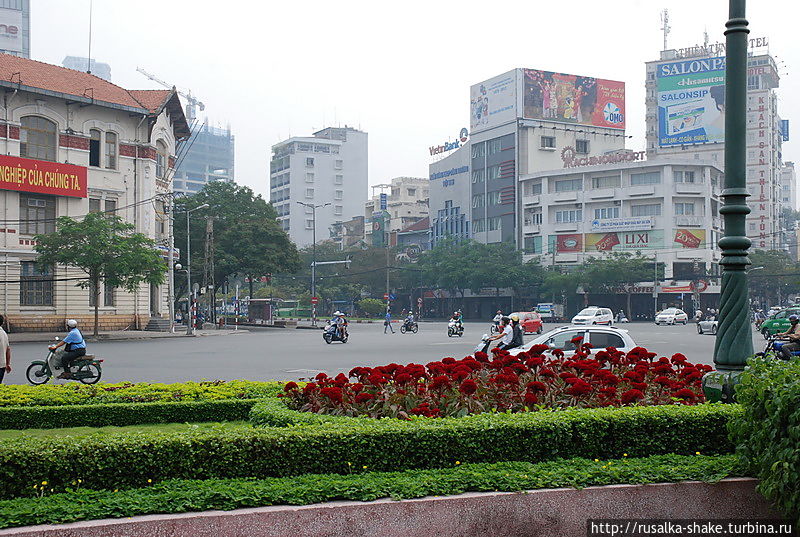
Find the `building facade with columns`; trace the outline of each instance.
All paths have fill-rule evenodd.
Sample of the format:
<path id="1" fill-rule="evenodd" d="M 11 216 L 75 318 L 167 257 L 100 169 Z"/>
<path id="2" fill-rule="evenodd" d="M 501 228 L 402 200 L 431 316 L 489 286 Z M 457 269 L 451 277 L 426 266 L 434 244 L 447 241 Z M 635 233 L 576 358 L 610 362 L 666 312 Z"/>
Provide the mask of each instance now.
<path id="1" fill-rule="evenodd" d="M 61 330 L 65 318 L 75 318 L 89 326 L 93 311 L 89 290 L 78 287 L 75 282 L 86 275 L 77 269 L 57 266 L 42 270 L 35 265 L 34 234 L 54 232 L 56 218 L 66 216 L 79 219 L 93 210 L 114 213 L 167 250 L 170 223 L 166 211 L 172 190 L 171 178 L 177 144 L 189 136 L 189 129 L 175 90 L 127 90 L 93 75 L 10 55 L 0 55 L 0 78 L 2 117 L 0 121 L 0 220 L 0 307 L 13 331 Z M 168 313 L 168 285 L 155 286 L 143 284 L 135 294 L 104 286 L 100 294 L 101 329 L 142 328 L 151 317 L 161 317 Z"/>

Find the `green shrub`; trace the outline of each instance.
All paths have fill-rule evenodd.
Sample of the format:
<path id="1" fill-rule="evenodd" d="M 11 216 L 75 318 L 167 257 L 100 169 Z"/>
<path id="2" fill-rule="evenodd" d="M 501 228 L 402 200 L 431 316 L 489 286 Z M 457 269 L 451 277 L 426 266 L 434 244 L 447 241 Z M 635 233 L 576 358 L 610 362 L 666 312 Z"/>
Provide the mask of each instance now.
<path id="1" fill-rule="evenodd" d="M 237 421 L 248 419 L 249 412 L 258 399 L 230 399 L 218 400 L 175 402 L 94 404 L 80 405 L 0 407 L 0 429 L 43 429 L 86 426 L 93 427 L 137 425 L 142 424 L 165 423 Z"/>
<path id="2" fill-rule="evenodd" d="M 581 487 L 616 484 L 638 484 L 692 480 L 715 482 L 724 478 L 742 475 L 733 455 L 717 456 L 691 456 L 666 455 L 637 459 L 626 458 L 599 462 L 583 459 L 561 460 L 534 464 L 521 462 L 461 465 L 435 470 L 411 470 L 387 473 L 368 472 L 350 475 L 310 474 L 290 478 L 207 480 L 170 480 L 143 488 L 118 491 L 96 491 L 80 489 L 33 499 L 28 498 L 0 501 L 0 527 L 49 524 L 160 513 L 175 513 L 216 509 L 226 510 L 273 505 L 299 505 L 338 500 L 368 501 L 387 497 L 395 499 L 450 495 L 473 491 L 517 491 L 548 488 Z"/>
<path id="3" fill-rule="evenodd" d="M 758 489 L 766 498 L 772 501 L 788 516 L 796 520 L 800 518 L 800 383 L 800 360 L 794 359 L 790 362 L 757 358 L 750 360 L 749 366 L 742 375 L 740 384 L 736 387 L 736 398 L 743 408 L 743 412 L 730 422 L 731 437 L 742 460 L 752 475 L 761 479 Z"/>
<path id="4" fill-rule="evenodd" d="M 250 399 L 277 395 L 281 390 L 284 383 L 274 382 L 258 382 L 238 380 L 232 381 L 189 382 L 168 384 L 154 383 L 125 383 L 85 385 L 74 383 L 67 384 L 34 386 L 26 385 L 0 385 L 0 408 L 8 406 L 50 406 L 113 403 L 168 402 L 238 399 Z"/>
<path id="5" fill-rule="evenodd" d="M 147 480 L 290 476 L 311 473 L 347 473 L 354 465 L 377 471 L 448 467 L 456 460 L 466 463 L 516 461 L 536 462 L 561 458 L 615 458 L 626 454 L 639 457 L 658 454 L 727 453 L 733 449 L 725 433 L 727 421 L 740 410 L 734 405 L 702 405 L 694 406 L 635 407 L 618 409 L 580 409 L 522 414 L 487 414 L 447 419 L 417 419 L 412 421 L 357 419 L 291 427 L 157 434 L 115 434 L 80 437 L 10 439 L 0 443 L 0 497 L 31 496 L 36 483 L 47 480 L 55 490 L 63 490 L 79 478 L 87 487 L 111 489 L 143 486 Z"/>

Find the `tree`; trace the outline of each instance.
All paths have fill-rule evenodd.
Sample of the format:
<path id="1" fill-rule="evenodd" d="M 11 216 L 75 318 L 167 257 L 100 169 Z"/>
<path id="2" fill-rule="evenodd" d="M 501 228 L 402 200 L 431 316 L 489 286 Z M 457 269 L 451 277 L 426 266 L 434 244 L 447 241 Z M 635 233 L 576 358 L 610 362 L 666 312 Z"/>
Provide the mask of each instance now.
<path id="1" fill-rule="evenodd" d="M 140 233 L 134 233 L 134 225 L 123 221 L 120 217 L 101 213 L 89 213 L 81 222 L 65 216 L 56 221 L 56 232 L 36 235 L 37 264 L 42 268 L 60 264 L 80 268 L 87 276 L 79 281 L 76 286 L 90 289 L 94 296 L 94 335 L 98 336 L 100 282 L 115 287 L 121 287 L 132 293 L 136 292 L 141 283 L 162 284 L 165 277 L 166 265 L 152 240 Z"/>
<path id="2" fill-rule="evenodd" d="M 774 250 L 754 250 L 748 253 L 751 264 L 749 271 L 749 287 L 754 296 L 760 298 L 760 301 L 767 302 L 774 298 L 775 304 L 780 305 L 782 297 L 786 297 L 797 285 L 800 280 L 798 276 L 798 265 L 794 263 L 786 252 Z M 764 306 L 770 306 L 765 302 Z"/>
<path id="3" fill-rule="evenodd" d="M 620 287 L 624 290 L 627 300 L 627 315 L 631 315 L 631 299 L 634 285 L 639 282 L 653 280 L 654 274 L 653 261 L 643 256 L 638 252 L 634 255 L 628 252 L 612 252 L 606 257 L 590 257 L 583 266 L 580 282 L 586 289 L 601 289 L 609 292 L 613 292 Z M 664 274 L 660 270 L 659 279 Z"/>
<path id="4" fill-rule="evenodd" d="M 377 299 L 371 298 L 367 298 L 359 301 L 358 304 L 359 308 L 366 313 L 372 316 L 377 316 L 385 311 L 385 303 Z"/>

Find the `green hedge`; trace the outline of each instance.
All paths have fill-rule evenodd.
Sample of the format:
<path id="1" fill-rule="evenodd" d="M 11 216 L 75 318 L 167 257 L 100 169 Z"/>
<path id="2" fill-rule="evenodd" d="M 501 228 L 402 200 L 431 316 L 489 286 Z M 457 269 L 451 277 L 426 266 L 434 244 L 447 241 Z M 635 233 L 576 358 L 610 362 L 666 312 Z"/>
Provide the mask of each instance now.
<path id="1" fill-rule="evenodd" d="M 788 516 L 796 520 L 800 518 L 800 360 L 796 358 L 789 362 L 780 360 L 757 358 L 749 361 L 749 366 L 742 375 L 740 384 L 736 388 L 736 398 L 743 408 L 743 412 L 730 423 L 731 436 L 736 446 L 736 450 L 752 475 L 761 479 L 757 490 L 774 503 Z"/>
<path id="2" fill-rule="evenodd" d="M 513 461 L 535 462 L 572 457 L 596 458 L 639 457 L 660 454 L 727 453 L 733 449 L 726 435 L 726 422 L 741 411 L 737 406 L 727 405 L 634 407 L 617 409 L 581 409 L 523 414 L 483 414 L 454 419 L 420 419 L 412 421 L 353 419 L 346 425 L 321 424 L 290 427 L 158 434 L 116 434 L 76 437 L 12 439 L 0 443 L 0 497 L 33 496 L 33 486 L 45 480 L 58 492 L 80 478 L 88 488 L 112 489 L 144 486 L 147 480 L 290 476 L 311 473 L 346 473 L 356 467 L 379 471 L 449 467 L 457 460 L 466 463 Z"/>
<path id="3" fill-rule="evenodd" d="M 222 400 L 175 402 L 94 404 L 86 405 L 0 407 L 0 429 L 44 429 L 87 426 L 92 427 L 117 426 L 164 423 L 239 421 L 248 419 L 251 408 L 259 399 L 232 399 Z"/>
<path id="4" fill-rule="evenodd" d="M 40 498 L 22 498 L 0 502 L 0 528 L 152 514 L 208 510 L 225 510 L 273 505 L 300 505 L 337 500 L 368 501 L 383 498 L 401 499 L 460 494 L 466 492 L 505 491 L 509 492 L 548 488 L 597 486 L 615 484 L 638 484 L 692 480 L 715 482 L 724 478 L 742 475 L 734 456 L 689 456 L 667 455 L 638 459 L 625 458 L 611 461 L 596 461 L 583 459 L 561 460 L 535 464 L 520 462 L 462 465 L 436 470 L 412 470 L 388 473 L 369 472 L 350 475 L 312 474 L 289 478 L 210 480 L 170 480 L 144 488 L 119 491 L 96 491 L 80 489 L 58 494 L 46 494 Z"/>
<path id="5" fill-rule="evenodd" d="M 85 385 L 76 383 L 33 386 L 29 385 L 0 385 L 0 407 L 17 406 L 49 406 L 118 403 L 177 402 L 257 398 L 274 396 L 282 390 L 283 383 L 273 381 L 269 382 L 237 381 L 211 381 L 164 384 L 160 383 L 124 383 Z"/>

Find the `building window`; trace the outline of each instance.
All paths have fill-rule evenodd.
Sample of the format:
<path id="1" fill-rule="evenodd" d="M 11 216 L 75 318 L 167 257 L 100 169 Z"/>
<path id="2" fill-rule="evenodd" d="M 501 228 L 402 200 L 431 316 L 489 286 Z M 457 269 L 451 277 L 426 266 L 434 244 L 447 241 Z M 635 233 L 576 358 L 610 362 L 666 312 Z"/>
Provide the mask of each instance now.
<path id="1" fill-rule="evenodd" d="M 101 200 L 98 198 L 90 198 L 89 201 L 89 212 L 92 213 L 97 212 L 101 212 Z"/>
<path id="2" fill-rule="evenodd" d="M 334 199 L 338 200 L 342 200 L 343 198 L 343 191 L 341 190 L 336 190 Z"/>
<path id="3" fill-rule="evenodd" d="M 303 143 L 299 143 L 297 144 L 296 145 L 296 151 L 299 152 L 311 152 L 312 150 L 312 146 L 311 144 Z"/>
<path id="4" fill-rule="evenodd" d="M 500 167 L 499 165 L 495 166 L 490 166 L 487 170 L 487 179 L 491 180 L 499 178 L 501 176 L 501 172 Z"/>
<path id="5" fill-rule="evenodd" d="M 100 166 L 100 160 L 101 132 L 96 129 L 91 129 L 90 132 L 89 157 L 89 166 L 98 167 Z"/>
<path id="6" fill-rule="evenodd" d="M 106 132 L 105 137 L 105 169 L 117 169 L 117 134 L 112 132 Z"/>
<path id="7" fill-rule="evenodd" d="M 540 209 L 535 211 L 526 211 L 524 215 L 524 225 L 541 225 L 543 221 L 543 216 Z"/>
<path id="8" fill-rule="evenodd" d="M 594 210 L 594 219 L 599 220 L 617 218 L 619 218 L 619 207 L 610 207 L 606 208 L 600 208 Z"/>
<path id="9" fill-rule="evenodd" d="M 33 235 L 43 233 L 51 233 L 55 231 L 55 223 L 56 201 L 55 197 L 38 195 L 26 194 L 21 193 L 19 197 L 20 201 L 20 234 Z"/>
<path id="10" fill-rule="evenodd" d="M 635 217 L 654 216 L 661 216 L 661 204 L 660 203 L 656 204 L 631 205 L 631 216 Z"/>
<path id="11" fill-rule="evenodd" d="M 341 216 L 343 213 L 343 206 L 339 205 L 335 205 L 337 206 L 334 206 L 334 214 L 338 216 Z"/>
<path id="12" fill-rule="evenodd" d="M 579 154 L 588 154 L 589 152 L 589 140 L 576 140 L 576 152 Z"/>
<path id="13" fill-rule="evenodd" d="M 496 231 L 501 229 L 501 217 L 493 217 L 487 219 L 487 225 L 488 231 Z"/>
<path id="14" fill-rule="evenodd" d="M 555 149 L 556 145 L 556 141 L 555 137 L 551 136 L 541 136 L 540 141 L 540 147 L 547 149 Z"/>
<path id="15" fill-rule="evenodd" d="M 485 199 L 484 194 L 477 194 L 472 196 L 472 209 L 484 207 L 485 205 Z"/>
<path id="16" fill-rule="evenodd" d="M 343 167 L 343 161 L 341 160 L 336 160 L 335 163 L 335 169 L 342 169 Z"/>
<path id="17" fill-rule="evenodd" d="M 21 265 L 20 288 L 20 305 L 25 306 L 53 306 L 53 292 L 52 267 L 43 268 L 41 271 L 36 267 L 36 263 L 32 261 L 23 261 Z"/>
<path id="18" fill-rule="evenodd" d="M 674 171 L 673 174 L 674 178 L 674 182 L 679 183 L 695 183 L 695 171 Z"/>
<path id="19" fill-rule="evenodd" d="M 484 157 L 485 151 L 485 149 L 484 151 L 485 146 L 483 143 L 479 143 L 472 146 L 472 151 L 471 149 L 472 157 L 473 159 L 480 158 Z"/>
<path id="20" fill-rule="evenodd" d="M 472 221 L 472 229 L 473 233 L 481 232 L 485 231 L 485 220 L 483 219 L 477 219 Z"/>
<path id="21" fill-rule="evenodd" d="M 27 116 L 21 118 L 20 136 L 20 156 L 36 159 L 52 161 L 57 161 L 57 128 L 55 123 L 47 119 L 36 116 Z"/>
<path id="22" fill-rule="evenodd" d="M 583 183 L 582 179 L 569 179 L 567 180 L 563 180 L 555 181 L 555 192 L 575 191 L 582 190 L 583 186 Z"/>
<path id="23" fill-rule="evenodd" d="M 310 157 L 306 158 L 306 166 L 309 167 L 313 167 L 314 165 L 314 159 L 313 157 Z"/>
<path id="24" fill-rule="evenodd" d="M 661 182 L 660 172 L 650 172 L 646 173 L 631 174 L 631 186 L 658 184 Z"/>
<path id="25" fill-rule="evenodd" d="M 555 223 L 559 224 L 566 223 L 573 223 L 582 221 L 582 209 L 576 209 L 574 210 L 564 210 L 555 212 Z"/>
<path id="26" fill-rule="evenodd" d="M 105 202 L 105 210 L 107 213 L 112 214 L 116 212 L 117 206 L 117 200 L 113 199 L 107 199 Z"/>
<path id="27" fill-rule="evenodd" d="M 532 183 L 534 182 L 526 182 L 523 187 L 523 195 L 526 196 L 540 195 L 542 192 L 542 183 L 540 182 Z"/>
<path id="28" fill-rule="evenodd" d="M 690 203 L 675 203 L 675 215 L 695 215 L 695 207 L 694 203 L 688 202 Z"/>
<path id="29" fill-rule="evenodd" d="M 416 195 L 416 189 L 414 188 L 408 188 L 407 191 L 409 197 L 415 197 Z"/>
<path id="30" fill-rule="evenodd" d="M 313 183 L 314 181 L 314 173 L 306 173 L 306 182 L 309 183 Z"/>
<path id="31" fill-rule="evenodd" d="M 158 140 L 156 144 L 156 177 L 160 179 L 165 179 L 167 171 L 167 148 L 166 144 L 162 140 Z"/>
<path id="32" fill-rule="evenodd" d="M 485 179 L 485 170 L 483 169 L 476 169 L 478 170 L 473 170 L 472 175 L 472 183 L 483 183 Z"/>
<path id="33" fill-rule="evenodd" d="M 305 197 L 308 198 L 313 198 L 314 196 L 314 189 L 312 188 L 307 188 L 305 193 Z"/>
<path id="34" fill-rule="evenodd" d="M 621 186 L 621 181 L 620 176 L 605 176 L 601 177 L 592 177 L 592 187 L 595 189 L 616 188 Z"/>
<path id="35" fill-rule="evenodd" d="M 306 229 L 313 229 L 314 227 L 314 219 L 306 219 Z"/>
<path id="36" fill-rule="evenodd" d="M 498 139 L 489 140 L 487 143 L 487 151 L 488 155 L 498 154 L 502 149 L 501 141 L 498 137 Z"/>
<path id="37" fill-rule="evenodd" d="M 489 192 L 487 195 L 487 204 L 490 205 L 499 205 L 501 202 L 501 195 L 500 191 L 492 191 L 494 192 Z"/>
<path id="38" fill-rule="evenodd" d="M 336 174 L 334 183 L 338 185 L 344 184 L 343 183 L 343 175 L 337 175 Z"/>
<path id="39" fill-rule="evenodd" d="M 115 288 L 107 282 L 104 282 L 103 294 L 104 298 L 104 306 L 111 307 L 115 306 Z"/>

